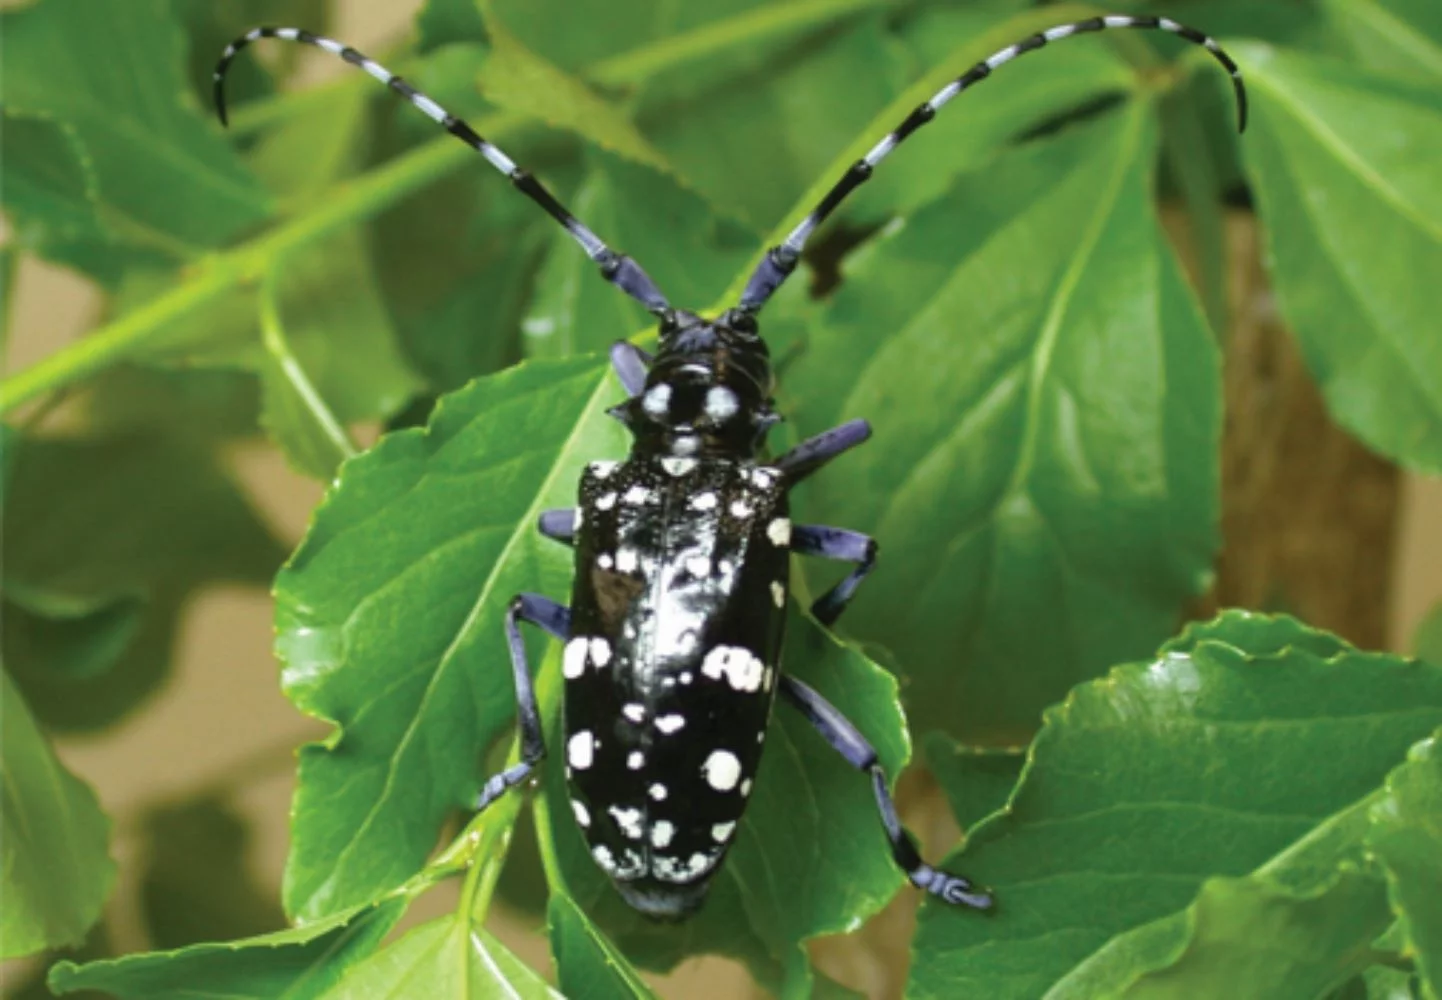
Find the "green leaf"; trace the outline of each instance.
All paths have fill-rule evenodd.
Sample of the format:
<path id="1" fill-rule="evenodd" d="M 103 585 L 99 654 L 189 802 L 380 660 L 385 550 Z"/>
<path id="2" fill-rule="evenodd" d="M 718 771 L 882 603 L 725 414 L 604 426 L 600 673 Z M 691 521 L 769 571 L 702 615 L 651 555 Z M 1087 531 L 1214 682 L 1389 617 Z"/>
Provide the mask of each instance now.
<path id="1" fill-rule="evenodd" d="M 691 953 L 721 953 L 742 959 L 762 983 L 781 983 L 802 942 L 811 937 L 852 931 L 889 901 L 903 881 L 882 832 L 867 777 L 854 771 L 784 699 L 774 711 L 759 772 L 731 854 L 714 880 L 705 908 L 679 928 L 659 927 L 626 906 L 596 866 L 573 820 L 560 768 L 547 771 L 546 788 L 557 857 L 573 897 L 632 959 L 648 968 L 666 969 Z M 893 677 L 807 618 L 791 622 L 782 659 L 785 669 L 817 689 L 860 728 L 876 748 L 888 774 L 894 778 L 905 765 L 910 751 Z"/>
<path id="2" fill-rule="evenodd" d="M 61 0 L 43 0 L 5 15 L 0 25 L 8 42 L 3 81 L 7 108 L 15 112 L 47 115 L 73 129 L 88 159 L 106 228 L 115 240 L 176 259 L 186 259 L 265 219 L 271 210 L 268 197 L 197 109 L 184 99 L 183 39 L 163 0 L 104 0 L 78 8 Z M 121 257 L 108 252 L 103 238 L 94 238 L 78 249 L 68 241 L 39 243 L 34 249 L 61 262 L 77 266 L 104 280 L 113 280 L 123 265 Z"/>
<path id="3" fill-rule="evenodd" d="M 51 970 L 48 982 L 53 991 L 60 994 L 89 989 L 103 990 L 125 1000 L 189 1000 L 200 995 L 238 1000 L 297 1000 L 318 997 L 378 946 L 407 908 L 404 898 L 392 898 L 373 906 L 352 908 L 313 924 L 238 941 L 194 945 L 167 952 L 144 953 L 80 965 L 61 961 Z"/>
<path id="4" fill-rule="evenodd" d="M 1422 81 L 1442 79 L 1442 17 L 1436 4 L 1423 0 L 1324 0 L 1322 5 L 1336 29 L 1367 68 L 1387 73 L 1407 75 Z"/>
<path id="5" fill-rule="evenodd" d="M 6 619 L 4 642 L 7 663 L 37 714 L 51 726 L 92 727 L 111 721 L 156 687 L 165 676 L 178 612 L 196 589 L 214 580 L 259 585 L 271 578 L 285 551 L 218 463 L 211 443 L 171 430 L 138 429 L 52 438 L 9 437 L 5 450 L 13 465 L 5 497 L 3 586 L 8 600 L 28 607 L 30 614 Z"/>
<path id="6" fill-rule="evenodd" d="M 419 51 L 426 52 L 447 44 L 462 42 L 485 42 L 488 38 L 477 0 L 426 0 L 415 17 Z"/>
<path id="7" fill-rule="evenodd" d="M 1384 795 L 1372 810 L 1367 845 L 1386 871 L 1389 898 L 1403 936 L 1403 954 L 1415 962 L 1425 995 L 1431 1000 L 1442 997 L 1442 750 L 1439 733 L 1411 748 L 1407 761 L 1388 776 Z"/>
<path id="8" fill-rule="evenodd" d="M 8 959 L 56 947 L 77 945 L 97 919 L 116 876 L 107 848 L 109 825 L 92 790 L 63 767 L 41 732 L 9 675 L 0 671 L 0 750 L 0 893 L 5 901 L 0 913 L 0 959 Z"/>
<path id="9" fill-rule="evenodd" d="M 93 272 L 113 278 L 116 274 L 108 268 L 106 258 L 121 242 L 101 223 L 98 188 L 93 167 L 74 128 L 45 112 L 18 112 L 7 106 L 3 111 L 6 153 L 0 166 L 0 193 L 16 227 L 15 244 L 64 260 L 87 261 Z"/>
<path id="10" fill-rule="evenodd" d="M 1026 760 L 1025 752 L 1017 748 L 994 749 L 968 746 L 953 740 L 944 733 L 932 732 L 923 741 L 926 763 L 940 783 L 956 820 L 965 832 L 978 821 L 1005 806 L 1017 782 Z"/>
<path id="11" fill-rule="evenodd" d="M 595 166 L 573 200 L 573 210 L 615 247 L 620 248 L 640 262 L 672 302 L 683 307 L 713 300 L 760 246 L 759 238 L 733 223 L 718 217 L 703 199 L 678 184 L 674 176 L 606 154 L 594 157 Z M 652 322 L 644 308 L 598 277 L 595 265 L 562 229 L 552 232 L 547 258 L 538 276 L 537 291 L 523 326 L 529 355 L 551 357 L 604 349 Z"/>
<path id="12" fill-rule="evenodd" d="M 146 810 L 142 819 L 145 848 L 140 890 L 146 933 L 153 949 L 176 949 L 207 941 L 223 941 L 261 936 L 286 922 L 272 888 L 255 875 L 251 828 L 245 816 L 225 799 L 229 789 L 177 803 L 168 803 Z"/>
<path id="13" fill-rule="evenodd" d="M 801 503 L 805 519 L 867 531 L 883 546 L 875 586 L 860 591 L 842 629 L 888 648 L 912 683 L 907 695 L 914 723 L 985 743 L 1014 743 L 1032 730 L 1037 712 L 1069 686 L 1159 642 L 1173 626 L 1184 602 L 1207 586 L 1216 544 L 1219 371 L 1215 345 L 1157 223 L 1152 199 L 1155 132 L 1148 108 L 1139 102 L 1099 122 L 1010 154 L 869 244 L 846 263 L 846 285 L 804 329 L 768 328 L 802 348 L 781 386 L 784 408 L 805 434 L 863 415 L 874 420 L 875 439 L 816 480 Z"/>
<path id="14" fill-rule="evenodd" d="M 858 17 L 850 10 L 851 17 L 819 40 L 796 39 L 792 33 L 765 39 L 765 44 L 743 51 L 729 49 L 686 63 L 649 80 L 638 97 L 638 117 L 657 124 L 647 132 L 675 169 L 712 204 L 736 215 L 758 229 L 769 229 L 879 107 L 884 107 L 904 84 L 904 55 L 879 14 Z"/>
<path id="15" fill-rule="evenodd" d="M 1117 55 L 1117 45 L 1085 40 L 1055 47 L 1017 71 L 1000 72 L 987 80 L 985 88 L 967 97 L 908 138 L 905 149 L 888 158 L 885 165 L 849 200 L 844 210 L 847 218 L 868 223 L 909 214 L 945 194 L 960 175 L 994 159 L 1007 144 L 1075 109 L 1094 104 L 1107 95 L 1128 94 L 1137 88 L 1137 72 Z M 914 74 L 926 83 L 928 96 L 983 58 L 1040 28 L 1068 19 L 1068 9 L 1014 12 L 1015 4 L 990 3 L 980 7 L 922 6 L 900 28 L 901 41 L 913 52 Z M 903 109 L 872 107 L 871 125 L 839 134 L 846 139 L 865 134 L 873 143 L 898 123 L 921 98 Z M 827 167 L 829 181 L 838 177 L 848 164 Z M 810 88 L 804 77 L 796 86 Z"/>
<path id="16" fill-rule="evenodd" d="M 1442 721 L 1442 670 L 1389 655 L 1363 653 L 1290 620 L 1229 611 L 1146 663 L 1130 664 L 1073 690 L 1063 704 L 1050 710 L 1009 806 L 971 830 L 965 849 L 948 863 L 995 890 L 999 909 L 989 922 L 926 904 L 915 941 L 911 997 L 953 996 L 968 985 L 993 997 L 1202 996 L 1311 997 L 1362 972 L 1375 958 L 1369 947 L 1391 920 L 1379 880 L 1366 873 L 1361 843 L 1379 784 L 1408 746 Z"/>
<path id="17" fill-rule="evenodd" d="M 566 894 L 557 892 L 551 895 L 548 907 L 548 920 L 552 949 L 558 969 L 560 985 L 569 1000 L 605 1000 L 635 998 L 653 1000 L 654 994 L 635 972 L 626 959 Z"/>
<path id="18" fill-rule="evenodd" d="M 370 1000 L 377 997 L 424 997 L 428 1000 L 490 1000 L 499 996 L 516 1000 L 563 1000 L 544 981 L 484 929 L 459 916 L 446 916 L 422 925 L 350 970 L 338 985 L 323 994 L 322 1000 Z"/>
<path id="19" fill-rule="evenodd" d="M 390 434 L 376 448 L 346 464 L 298 551 L 275 581 L 277 652 L 284 664 L 282 687 L 301 710 L 339 727 L 326 742 L 302 750 L 285 887 L 287 911 L 309 921 L 372 898 L 407 879 L 423 862 L 447 813 L 473 802 L 481 780 L 482 751 L 514 717 L 514 698 L 502 629 L 505 604 L 520 590 L 564 593 L 569 578 L 568 553 L 533 530 L 540 510 L 570 503 L 583 461 L 620 452 L 619 427 L 603 415 L 600 401 L 619 395 L 595 359 L 528 365 L 480 381 L 440 402 L 428 427 Z"/>
<path id="20" fill-rule="evenodd" d="M 494 17 L 487 15 L 486 22 L 492 45 L 490 56 L 481 67 L 480 86 L 486 98 L 501 108 L 545 121 L 552 126 L 569 130 L 605 149 L 632 160 L 664 171 L 670 169 L 665 159 L 640 132 L 625 113 L 599 96 L 585 85 L 527 48 Z"/>
<path id="21" fill-rule="evenodd" d="M 81 595 L 32 589 L 22 584 L 6 583 L 3 595 L 3 615 L 6 625 L 1 641 L 4 661 L 41 665 L 50 675 L 80 680 L 101 674 L 121 656 L 135 638 L 146 603 L 139 597 L 123 595 Z"/>
<path id="22" fill-rule="evenodd" d="M 1432 472 L 1442 470 L 1442 344 L 1430 331 L 1442 305 L 1442 288 L 1429 276 L 1442 272 L 1442 190 L 1435 182 L 1435 165 L 1442 160 L 1442 96 L 1436 87 L 1415 86 L 1335 62 L 1249 43 L 1237 51 L 1256 95 L 1256 126 L 1242 145 L 1266 229 L 1271 272 L 1283 314 L 1298 336 L 1306 360 L 1336 418 L 1371 447 L 1409 467 Z"/>

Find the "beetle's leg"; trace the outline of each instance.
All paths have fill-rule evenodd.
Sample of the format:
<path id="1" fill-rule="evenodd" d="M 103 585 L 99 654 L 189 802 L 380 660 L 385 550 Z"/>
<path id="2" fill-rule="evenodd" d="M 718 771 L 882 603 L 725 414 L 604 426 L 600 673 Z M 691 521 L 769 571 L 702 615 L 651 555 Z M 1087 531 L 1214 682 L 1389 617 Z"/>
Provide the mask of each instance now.
<path id="1" fill-rule="evenodd" d="M 968 879 L 933 868 L 922 861 L 910 836 L 901 825 L 887 787 L 887 778 L 874 750 L 852 723 L 814 689 L 791 677 L 782 675 L 781 692 L 816 728 L 826 741 L 854 767 L 870 775 L 879 813 L 895 859 L 912 883 L 949 903 L 985 910 L 994 907 L 994 899 L 986 890 L 975 887 Z"/>
<path id="2" fill-rule="evenodd" d="M 825 625 L 833 624 L 846 607 L 862 581 L 874 568 L 878 547 L 875 540 L 864 534 L 846 529 L 814 525 L 798 525 L 791 532 L 791 549 L 795 553 L 857 563 L 854 570 L 812 604 L 812 614 Z"/>
<path id="3" fill-rule="evenodd" d="M 818 470 L 836 456 L 866 441 L 871 435 L 871 427 L 865 419 L 854 419 L 806 440 L 780 457 L 774 464 L 780 469 L 790 485 L 794 485 Z"/>
<path id="4" fill-rule="evenodd" d="M 545 754 L 542 724 L 528 665 L 526 651 L 518 622 L 523 621 L 536 625 L 554 637 L 564 641 L 569 631 L 570 609 L 541 595 L 522 594 L 513 598 L 507 610 L 505 628 L 512 664 L 517 703 L 518 724 L 521 738 L 521 759 L 517 764 L 489 778 L 483 786 L 475 807 L 478 811 L 483 809 L 509 788 L 525 780 Z"/>
<path id="5" fill-rule="evenodd" d="M 553 509 L 542 512 L 538 519 L 538 530 L 543 536 L 570 546 L 574 544 L 577 525 L 577 511 L 574 507 L 565 509 Z"/>
<path id="6" fill-rule="evenodd" d="M 637 395 L 644 389 L 647 371 L 653 357 L 627 341 L 616 341 L 610 349 L 610 360 L 617 376 L 630 397 Z"/>

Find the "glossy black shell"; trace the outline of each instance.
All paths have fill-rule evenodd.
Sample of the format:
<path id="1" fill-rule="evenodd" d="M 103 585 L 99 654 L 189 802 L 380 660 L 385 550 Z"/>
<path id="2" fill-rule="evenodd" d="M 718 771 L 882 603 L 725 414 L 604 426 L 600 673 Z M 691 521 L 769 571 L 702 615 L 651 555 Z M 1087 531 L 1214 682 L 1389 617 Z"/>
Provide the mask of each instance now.
<path id="1" fill-rule="evenodd" d="M 758 766 L 776 686 L 788 588 L 790 525 L 784 477 L 748 454 L 759 433 L 720 424 L 766 425 L 770 402 L 751 385 L 735 385 L 736 366 L 712 353 L 687 352 L 691 363 L 677 366 L 664 352 L 653 367 L 647 392 L 664 385 L 665 408 L 644 393 L 621 410 L 637 432 L 637 445 L 628 461 L 590 464 L 580 484 L 571 631 L 564 658 L 563 756 L 574 813 L 595 859 L 630 905 L 654 917 L 678 919 L 695 911 L 734 838 Z M 707 393 L 719 385 L 727 388 L 736 406 L 706 406 Z M 728 437 L 746 447 L 725 447 Z"/>

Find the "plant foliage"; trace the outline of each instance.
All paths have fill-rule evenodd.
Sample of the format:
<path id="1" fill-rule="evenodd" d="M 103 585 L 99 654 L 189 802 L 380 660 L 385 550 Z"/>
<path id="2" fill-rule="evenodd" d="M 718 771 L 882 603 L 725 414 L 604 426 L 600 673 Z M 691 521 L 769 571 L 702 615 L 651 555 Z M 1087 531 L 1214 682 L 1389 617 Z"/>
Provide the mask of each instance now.
<path id="1" fill-rule="evenodd" d="M 1142 33 L 1067 43 L 998 73 L 907 144 L 850 204 L 762 321 L 782 371 L 780 445 L 849 418 L 871 417 L 877 438 L 801 491 L 798 516 L 875 534 L 883 560 L 835 637 L 795 610 L 785 662 L 859 724 L 894 780 L 912 757 L 904 705 L 967 839 L 947 862 L 993 887 L 1002 903 L 987 918 L 926 902 L 913 943 L 909 997 L 1442 996 L 1442 664 L 1362 651 L 1292 619 L 1236 610 L 1177 632 L 1188 604 L 1207 590 L 1219 547 L 1224 202 L 1254 207 L 1278 304 L 1336 421 L 1404 468 L 1442 472 L 1442 186 L 1442 24 L 1428 0 L 1330 0 L 1273 8 L 1195 0 L 1169 12 L 1223 38 L 1253 89 L 1253 129 L 1232 138 L 1226 84 L 1203 54 Z M 570 555 L 533 531 L 540 510 L 569 505 L 583 463 L 625 454 L 625 435 L 604 413 L 621 395 L 601 352 L 617 338 L 648 339 L 646 314 L 595 278 L 585 256 L 479 158 L 358 72 L 303 89 L 285 86 L 300 53 L 237 61 L 230 134 L 207 119 L 209 58 L 252 22 L 324 27 L 321 2 L 36 1 L 0 13 L 6 146 L 0 185 L 15 250 L 72 268 L 106 293 L 106 317 L 90 335 L 0 382 L 5 443 L 3 956 L 79 944 L 109 892 L 108 823 L 88 789 L 59 765 L 43 729 L 97 726 L 138 708 L 164 677 L 178 614 L 196 588 L 215 581 L 273 582 L 284 694 L 331 731 L 301 752 L 282 902 L 294 926 L 255 937 L 52 966 L 50 988 L 137 997 L 652 997 L 647 976 L 698 953 L 730 955 L 779 996 L 843 995 L 811 966 L 807 941 L 854 930 L 902 889 L 867 788 L 796 714 L 781 705 L 737 845 L 701 915 L 679 928 L 650 925 L 624 906 L 589 859 L 552 766 L 532 798 L 554 979 L 529 967 L 486 930 L 524 795 L 467 815 L 483 777 L 516 748 L 502 612 L 517 591 L 565 595 Z M 847 167 L 915 105 L 979 58 L 1041 27 L 1097 13 L 1088 6 L 877 0 L 568 3 L 564 0 L 427 0 L 411 35 L 376 53 L 543 177 L 604 237 L 638 258 L 682 307 L 725 306 L 752 265 Z M 226 448 L 259 434 L 329 491 L 289 560 L 225 470 Z M 413 899 L 452 877 L 463 883 L 456 909 L 392 935 Z M 548 647 L 537 682 L 549 729 L 558 723 L 559 659 Z M 1184 204 L 1190 225 L 1181 246 L 1160 223 L 1162 198 Z M 52 431 L 42 404 L 66 390 L 71 419 Z M 389 430 L 364 452 L 352 434 L 365 421 Z"/>

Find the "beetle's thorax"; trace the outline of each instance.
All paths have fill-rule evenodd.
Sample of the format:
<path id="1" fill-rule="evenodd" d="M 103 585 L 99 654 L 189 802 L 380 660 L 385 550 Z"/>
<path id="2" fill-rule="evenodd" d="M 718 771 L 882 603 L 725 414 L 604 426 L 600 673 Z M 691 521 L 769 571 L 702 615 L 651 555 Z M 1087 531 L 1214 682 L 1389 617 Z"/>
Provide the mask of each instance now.
<path id="1" fill-rule="evenodd" d="M 764 443 L 766 432 L 778 419 L 772 406 L 773 377 L 767 348 L 750 319 L 734 319 L 731 313 L 710 321 L 684 311 L 672 311 L 662 321 L 659 347 L 642 392 L 613 411 L 634 434 L 633 455 L 754 458 Z"/>

